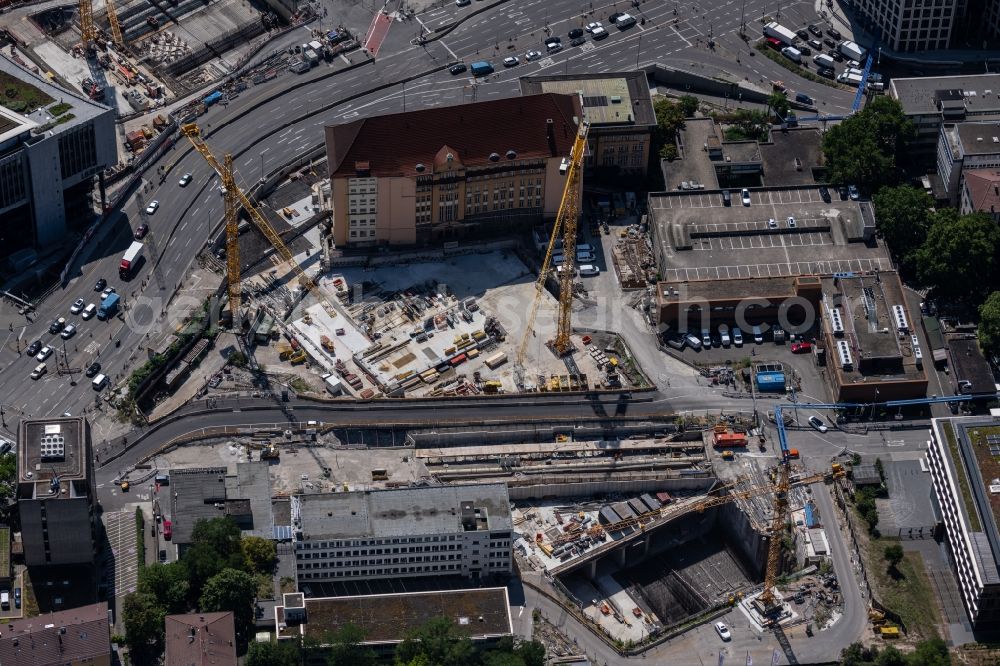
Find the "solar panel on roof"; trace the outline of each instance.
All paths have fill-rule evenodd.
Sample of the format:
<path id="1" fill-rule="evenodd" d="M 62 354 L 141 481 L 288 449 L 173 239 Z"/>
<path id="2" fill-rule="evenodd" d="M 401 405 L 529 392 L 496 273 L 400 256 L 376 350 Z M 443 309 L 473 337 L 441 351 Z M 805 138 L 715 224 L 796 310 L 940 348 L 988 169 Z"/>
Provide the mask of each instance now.
<path id="1" fill-rule="evenodd" d="M 586 107 L 599 107 L 608 106 L 608 98 L 604 95 L 597 96 L 583 96 L 583 105 Z"/>

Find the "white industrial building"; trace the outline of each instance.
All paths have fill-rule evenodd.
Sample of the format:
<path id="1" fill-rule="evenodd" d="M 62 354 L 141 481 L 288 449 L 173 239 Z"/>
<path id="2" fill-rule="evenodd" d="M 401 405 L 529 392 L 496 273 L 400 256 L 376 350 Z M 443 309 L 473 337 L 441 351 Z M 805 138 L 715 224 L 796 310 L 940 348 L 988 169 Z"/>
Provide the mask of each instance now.
<path id="1" fill-rule="evenodd" d="M 103 171 L 118 162 L 114 111 L 81 95 L 57 86 L 43 77 L 31 73 L 5 57 L 0 57 L 0 72 L 30 86 L 52 100 L 39 109 L 23 109 L 23 114 L 6 106 L 14 104 L 0 98 L 0 242 L 0 259 L 13 255 L 60 247 L 69 232 L 91 223 L 90 216 L 80 212 L 89 210 L 95 176 L 99 179 L 103 196 Z"/>
<path id="2" fill-rule="evenodd" d="M 927 459 L 939 512 L 945 527 L 960 594 L 971 622 L 978 629 L 996 627 L 1000 621 L 1000 536 L 997 527 L 997 516 L 991 505 L 991 498 L 1000 496 L 1000 478 L 994 478 L 989 466 L 1000 451 L 1000 418 L 974 416 L 970 417 L 933 419 Z"/>
<path id="3" fill-rule="evenodd" d="M 468 485 L 423 487 L 295 496 L 291 502 L 298 579 L 300 583 L 427 576 L 463 576 L 473 578 L 509 574 L 511 569 L 512 521 L 506 484 Z"/>

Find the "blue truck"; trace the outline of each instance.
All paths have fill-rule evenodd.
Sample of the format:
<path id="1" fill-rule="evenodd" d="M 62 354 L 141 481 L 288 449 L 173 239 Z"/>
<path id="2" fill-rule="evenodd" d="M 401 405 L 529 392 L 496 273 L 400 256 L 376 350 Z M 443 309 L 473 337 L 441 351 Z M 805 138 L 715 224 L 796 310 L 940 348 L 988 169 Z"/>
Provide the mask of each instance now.
<path id="1" fill-rule="evenodd" d="M 98 310 L 97 315 L 98 319 L 102 320 L 106 320 L 113 316 L 117 313 L 119 307 L 120 297 L 118 293 L 112 293 L 103 300 Z"/>
<path id="2" fill-rule="evenodd" d="M 210 106 L 221 100 L 222 96 L 222 91 L 216 91 L 203 98 L 202 102 L 207 106 Z"/>
<path id="3" fill-rule="evenodd" d="M 478 61 L 471 64 L 471 71 L 474 76 L 484 76 L 494 72 L 493 66 L 487 61 Z"/>

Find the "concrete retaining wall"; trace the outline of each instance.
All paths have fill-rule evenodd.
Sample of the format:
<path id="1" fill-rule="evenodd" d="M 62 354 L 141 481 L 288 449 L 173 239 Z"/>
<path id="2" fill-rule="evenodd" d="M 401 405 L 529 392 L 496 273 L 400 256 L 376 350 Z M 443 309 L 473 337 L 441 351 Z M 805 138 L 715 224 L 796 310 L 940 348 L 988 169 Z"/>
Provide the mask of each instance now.
<path id="1" fill-rule="evenodd" d="M 569 483 L 561 483 L 515 486 L 510 486 L 507 491 L 511 500 L 538 499 L 542 498 L 591 497 L 597 495 L 617 493 L 639 494 L 647 492 L 674 492 L 705 493 L 717 481 L 714 477 L 696 478 L 656 479 L 619 481 L 600 481 Z"/>
<path id="2" fill-rule="evenodd" d="M 737 82 L 703 76 L 695 73 L 658 64 L 654 64 L 644 68 L 650 78 L 658 84 L 685 92 L 706 94 L 719 97 L 740 98 L 749 102 L 765 103 L 770 93 L 757 88 L 744 86 Z"/>
<path id="3" fill-rule="evenodd" d="M 526 425 L 517 427 L 499 426 L 492 428 L 479 428 L 464 430 L 411 432 L 407 439 L 415 448 L 476 445 L 545 442 L 553 441 L 557 434 L 571 434 L 573 439 L 586 441 L 608 439 L 616 439 L 655 432 L 672 433 L 678 430 L 673 423 L 658 423 L 650 421 L 633 424 L 547 424 L 543 423 Z"/>

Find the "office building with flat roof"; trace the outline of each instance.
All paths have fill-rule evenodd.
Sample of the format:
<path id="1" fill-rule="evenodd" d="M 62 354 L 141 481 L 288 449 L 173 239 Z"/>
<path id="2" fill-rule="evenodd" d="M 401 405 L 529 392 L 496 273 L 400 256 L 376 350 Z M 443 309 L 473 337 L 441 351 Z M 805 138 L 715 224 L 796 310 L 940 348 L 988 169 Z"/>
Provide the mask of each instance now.
<path id="1" fill-rule="evenodd" d="M 93 505 L 95 496 L 93 461 L 91 453 L 91 434 L 89 424 L 84 417 L 61 417 L 57 418 L 22 420 L 19 425 L 17 449 L 17 500 L 25 561 L 29 567 L 55 565 L 93 564 L 96 539 Z"/>
<path id="2" fill-rule="evenodd" d="M 927 449 L 927 460 L 940 519 L 943 523 L 961 598 L 973 628 L 995 630 L 1000 626 L 1000 475 L 1000 420 L 994 417 L 971 416 L 933 419 Z"/>
<path id="3" fill-rule="evenodd" d="M 90 210 L 94 180 L 98 179 L 103 199 L 103 172 L 118 162 L 114 111 L 79 94 L 56 85 L 44 78 L 27 71 L 4 56 L 0 56 L 0 80 L 16 80 L 18 86 L 31 90 L 32 99 L 43 102 L 39 108 L 22 108 L 21 100 L 0 99 L 0 245 L 0 260 L 19 253 L 23 256 L 60 246 L 68 233 L 92 222 L 91 216 L 81 213 Z"/>
<path id="4" fill-rule="evenodd" d="M 506 484 L 498 483 L 301 495 L 293 497 L 292 512 L 297 573 L 300 584 L 309 582 L 452 575 L 476 578 L 497 575 L 508 575 L 511 571 L 512 522 Z"/>
<path id="5" fill-rule="evenodd" d="M 906 78 L 892 78 L 888 88 L 888 95 L 901 103 L 904 114 L 915 124 L 917 136 L 909 149 L 918 154 L 933 154 L 938 143 L 942 125 L 947 123 L 1000 121 L 1000 74 L 968 75 Z"/>

